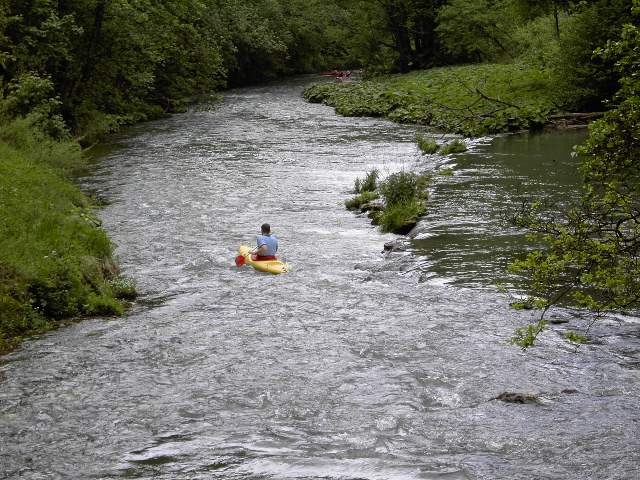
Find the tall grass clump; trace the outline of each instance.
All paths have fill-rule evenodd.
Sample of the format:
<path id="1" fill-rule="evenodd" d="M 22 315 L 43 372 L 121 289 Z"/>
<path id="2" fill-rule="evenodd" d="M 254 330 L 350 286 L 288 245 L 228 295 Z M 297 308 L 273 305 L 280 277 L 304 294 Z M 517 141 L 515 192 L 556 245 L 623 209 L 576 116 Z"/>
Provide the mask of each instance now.
<path id="1" fill-rule="evenodd" d="M 462 153 L 467 151 L 467 147 L 464 141 L 456 139 L 448 143 L 441 148 L 440 152 L 442 155 L 446 155 L 456 153 Z"/>
<path id="2" fill-rule="evenodd" d="M 345 201 L 345 205 L 347 209 L 354 210 L 360 209 L 364 205 L 380 197 L 377 191 L 378 186 L 379 170 L 374 168 L 366 173 L 364 179 L 357 178 L 354 182 L 354 192 L 356 195 L 352 198 Z"/>
<path id="3" fill-rule="evenodd" d="M 383 232 L 390 232 L 400 234 L 407 234 L 417 223 L 420 217 L 426 213 L 426 209 L 423 203 L 416 199 L 409 199 L 399 203 L 386 206 L 383 212 L 377 219 L 378 222 Z"/>
<path id="4" fill-rule="evenodd" d="M 371 192 L 376 191 L 379 177 L 379 170 L 375 168 L 368 172 L 367 172 L 364 179 L 357 178 L 354 182 L 354 192 L 357 194 L 367 192 Z"/>
<path id="5" fill-rule="evenodd" d="M 416 224 L 419 218 L 426 213 L 425 202 L 428 196 L 426 189 L 430 180 L 429 175 L 419 175 L 413 172 L 402 171 L 388 176 L 380 185 L 380 191 L 385 203 L 385 207 L 381 215 L 376 219 L 384 232 L 390 232 L 402 234 L 408 233 Z"/>
<path id="6" fill-rule="evenodd" d="M 416 134 L 416 141 L 418 146 L 423 154 L 435 154 L 440 149 L 436 141 L 419 134 Z"/>
<path id="7" fill-rule="evenodd" d="M 387 205 L 391 205 L 398 204 L 411 199 L 426 199 L 426 189 L 430 177 L 427 175 L 419 175 L 413 172 L 402 171 L 388 176 L 380 185 L 380 191 Z"/>

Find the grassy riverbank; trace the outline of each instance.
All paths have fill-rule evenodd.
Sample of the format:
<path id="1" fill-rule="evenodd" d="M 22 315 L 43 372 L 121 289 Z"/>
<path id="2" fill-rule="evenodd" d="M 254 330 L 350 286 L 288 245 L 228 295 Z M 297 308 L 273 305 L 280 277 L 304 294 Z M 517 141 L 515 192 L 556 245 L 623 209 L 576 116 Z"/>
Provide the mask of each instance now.
<path id="1" fill-rule="evenodd" d="M 136 296 L 134 287 L 119 277 L 117 268 L 112 259 L 112 245 L 96 217 L 94 203 L 69 180 L 70 171 L 82 164 L 80 149 L 76 142 L 51 140 L 18 123 L 4 126 L 0 146 L 0 285 L 0 354 L 19 344 L 25 336 L 51 329 L 66 319 L 87 315 L 110 315 L 123 313 L 127 300 Z"/>
<path id="2" fill-rule="evenodd" d="M 427 125 L 441 130 L 471 136 L 522 130 L 535 130 L 543 127 L 557 110 L 553 102 L 553 86 L 549 75 L 542 70 L 517 64 L 480 64 L 429 69 L 403 74 L 382 76 L 354 83 L 322 83 L 311 86 L 303 94 L 309 102 L 323 103 L 335 107 L 338 114 L 349 116 L 366 116 L 385 117 L 400 123 L 413 123 Z"/>

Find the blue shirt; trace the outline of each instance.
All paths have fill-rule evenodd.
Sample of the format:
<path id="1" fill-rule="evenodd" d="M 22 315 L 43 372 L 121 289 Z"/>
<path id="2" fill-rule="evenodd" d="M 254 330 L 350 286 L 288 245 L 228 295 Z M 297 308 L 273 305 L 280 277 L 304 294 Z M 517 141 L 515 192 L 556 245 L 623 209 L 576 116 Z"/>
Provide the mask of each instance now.
<path id="1" fill-rule="evenodd" d="M 262 254 L 264 256 L 275 256 L 278 248 L 278 242 L 276 236 L 266 235 L 259 235 L 257 238 L 257 246 L 258 248 L 263 245 L 267 245 L 267 252 Z"/>

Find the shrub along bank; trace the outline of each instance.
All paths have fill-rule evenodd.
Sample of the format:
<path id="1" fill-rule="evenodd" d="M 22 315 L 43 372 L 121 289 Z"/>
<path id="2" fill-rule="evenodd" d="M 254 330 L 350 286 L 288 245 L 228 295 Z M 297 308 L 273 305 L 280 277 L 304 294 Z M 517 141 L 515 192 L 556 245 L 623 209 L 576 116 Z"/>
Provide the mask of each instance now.
<path id="1" fill-rule="evenodd" d="M 0 353 L 5 352 L 19 343 L 23 337 L 53 328 L 65 319 L 85 315 L 101 315 L 122 314 L 127 302 L 135 297 L 135 289 L 132 284 L 121 278 L 112 257 L 113 247 L 94 214 L 95 204 L 68 180 L 70 170 L 82 163 L 80 149 L 76 142 L 53 140 L 39 133 L 24 121 L 16 121 L 4 126 L 0 143 L 0 266 Z"/>
<path id="2" fill-rule="evenodd" d="M 326 104 L 335 107 L 337 113 L 347 116 L 365 116 L 384 117 L 400 123 L 410 123 L 426 125 L 449 132 L 472 136 L 522 130 L 533 130 L 542 128 L 557 111 L 552 99 L 551 76 L 542 70 L 519 64 L 480 64 L 429 69 L 405 74 L 381 76 L 359 82 L 349 83 L 322 83 L 313 85 L 305 90 L 304 97 L 310 102 Z"/>

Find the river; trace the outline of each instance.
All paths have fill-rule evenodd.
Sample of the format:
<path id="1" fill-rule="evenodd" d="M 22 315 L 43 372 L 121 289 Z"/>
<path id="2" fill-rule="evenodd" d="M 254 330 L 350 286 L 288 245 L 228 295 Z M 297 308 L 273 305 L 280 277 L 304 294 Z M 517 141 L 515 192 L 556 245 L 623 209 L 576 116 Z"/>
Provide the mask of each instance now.
<path id="1" fill-rule="evenodd" d="M 380 119 L 337 117 L 330 107 L 305 103 L 300 95 L 307 78 L 230 91 L 215 111 L 195 111 L 139 125 L 116 137 L 83 185 L 110 202 L 100 213 L 125 273 L 136 281 L 142 297 L 124 318 L 91 318 L 25 342 L 21 349 L 0 359 L 0 477 L 7 479 L 384 479 L 638 479 L 640 464 L 640 321 L 629 316 L 600 322 L 589 333 L 592 342 L 577 349 L 562 340 L 565 329 L 585 327 L 581 320 L 566 310 L 554 313 L 564 324 L 553 325 L 526 354 L 508 343 L 514 329 L 535 319 L 535 313 L 509 309 L 510 296 L 496 288 L 510 259 L 525 248 L 522 234 L 507 227 L 503 218 L 523 194 L 560 202 L 575 191 L 575 161 L 568 156 L 572 145 L 584 138 L 584 133 L 551 133 L 475 140 L 468 153 L 449 157 L 422 156 L 415 146 L 416 127 L 393 124 Z M 428 214 L 401 251 L 383 255 L 383 244 L 397 237 L 380 233 L 367 219 L 343 209 L 355 179 L 374 167 L 387 174 L 403 169 L 439 171 L 450 169 L 453 175 L 435 175 Z M 261 223 L 267 221 L 280 241 L 280 256 L 293 265 L 289 275 L 272 276 L 233 266 L 238 245 L 252 243 Z M 504 391 L 537 395 L 539 403 L 519 405 L 495 400 Z"/>

